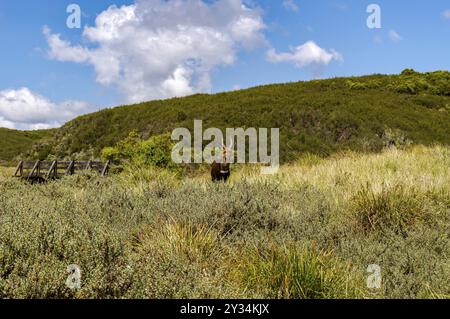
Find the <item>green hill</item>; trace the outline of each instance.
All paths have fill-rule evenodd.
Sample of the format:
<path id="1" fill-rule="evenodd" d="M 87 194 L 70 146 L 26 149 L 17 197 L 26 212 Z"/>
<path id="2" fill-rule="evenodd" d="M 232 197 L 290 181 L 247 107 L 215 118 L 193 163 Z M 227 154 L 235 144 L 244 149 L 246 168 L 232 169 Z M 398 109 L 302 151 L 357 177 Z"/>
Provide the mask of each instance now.
<path id="1" fill-rule="evenodd" d="M 10 162 L 17 156 L 22 153 L 27 151 L 35 144 L 51 137 L 53 130 L 27 131 L 20 131 L 3 128 L 0 128 L 0 164 L 6 164 Z"/>
<path id="2" fill-rule="evenodd" d="M 351 149 L 357 151 L 379 151 L 387 144 L 404 144 L 411 143 L 428 145 L 433 143 L 450 144 L 450 73 L 445 71 L 418 73 L 412 70 L 405 70 L 399 75 L 374 75 L 361 77 L 341 78 L 262 86 L 244 90 L 210 95 L 200 94 L 182 98 L 176 98 L 113 108 L 78 117 L 55 131 L 52 139 L 35 144 L 33 150 L 26 155 L 31 158 L 43 158 L 51 154 L 59 158 L 76 157 L 80 158 L 97 157 L 102 148 L 113 145 L 128 135 L 130 131 L 137 130 L 143 138 L 172 131 L 176 127 L 193 128 L 193 119 L 202 119 L 204 127 L 217 127 L 223 129 L 227 127 L 280 127 L 281 159 L 286 162 L 304 152 L 308 152 L 325 156 L 341 150 Z M 18 147 L 5 152 L 6 159 L 23 151 L 33 140 L 29 138 Z"/>

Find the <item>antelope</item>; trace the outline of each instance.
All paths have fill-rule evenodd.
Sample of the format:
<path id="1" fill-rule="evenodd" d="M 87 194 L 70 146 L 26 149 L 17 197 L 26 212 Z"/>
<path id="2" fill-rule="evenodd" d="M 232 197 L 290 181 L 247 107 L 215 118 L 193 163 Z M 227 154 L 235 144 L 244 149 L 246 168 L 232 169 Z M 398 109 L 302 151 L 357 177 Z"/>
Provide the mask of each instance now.
<path id="1" fill-rule="evenodd" d="M 214 161 L 211 166 L 211 173 L 212 181 L 214 182 L 218 182 L 222 181 L 225 182 L 227 181 L 229 177 L 231 172 L 230 169 L 230 164 L 228 160 L 229 156 L 229 154 L 232 154 L 233 150 L 233 140 L 231 140 L 231 143 L 229 147 L 225 146 L 222 139 L 222 160 L 219 164 L 215 161 Z"/>

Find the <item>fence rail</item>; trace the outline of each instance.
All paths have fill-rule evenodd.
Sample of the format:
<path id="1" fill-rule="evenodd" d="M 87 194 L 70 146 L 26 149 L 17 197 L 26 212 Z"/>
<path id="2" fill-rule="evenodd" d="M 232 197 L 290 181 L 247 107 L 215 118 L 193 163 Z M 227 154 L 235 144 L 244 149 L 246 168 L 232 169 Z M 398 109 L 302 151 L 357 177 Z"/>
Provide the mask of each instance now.
<path id="1" fill-rule="evenodd" d="M 72 175 L 79 171 L 84 171 L 88 170 L 97 171 L 103 176 L 107 175 L 112 162 L 108 161 L 105 163 L 98 161 L 55 161 L 51 162 L 41 161 L 32 162 L 26 161 L 20 161 L 16 168 L 15 172 L 13 176 L 27 179 L 28 180 L 44 179 L 45 180 L 58 178 L 65 175 Z"/>

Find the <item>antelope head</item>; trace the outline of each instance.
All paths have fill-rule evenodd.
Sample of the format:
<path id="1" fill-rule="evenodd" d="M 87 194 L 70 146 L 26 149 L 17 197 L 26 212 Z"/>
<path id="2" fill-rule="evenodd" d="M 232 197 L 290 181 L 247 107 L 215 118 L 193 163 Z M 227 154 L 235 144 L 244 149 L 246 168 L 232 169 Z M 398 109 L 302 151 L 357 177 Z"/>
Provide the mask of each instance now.
<path id="1" fill-rule="evenodd" d="M 228 164 L 229 166 L 229 159 L 231 159 L 233 155 L 233 151 L 234 141 L 231 137 L 229 145 L 228 147 L 224 142 L 223 137 L 222 139 L 222 144 L 221 142 L 222 152 L 222 164 Z"/>

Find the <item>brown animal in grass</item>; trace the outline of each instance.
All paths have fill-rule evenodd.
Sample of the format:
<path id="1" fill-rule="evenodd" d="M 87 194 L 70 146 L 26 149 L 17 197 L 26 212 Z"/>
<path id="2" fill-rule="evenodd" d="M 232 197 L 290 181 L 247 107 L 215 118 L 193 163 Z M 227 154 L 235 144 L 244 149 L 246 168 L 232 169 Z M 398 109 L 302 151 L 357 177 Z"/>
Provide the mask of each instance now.
<path id="1" fill-rule="evenodd" d="M 222 143 L 222 159 L 221 163 L 217 163 L 216 161 L 213 162 L 211 166 L 211 177 L 213 182 L 226 182 L 230 176 L 231 172 L 229 158 L 231 153 L 232 155 L 232 151 L 233 143 L 231 143 L 230 147 L 228 147 Z"/>

